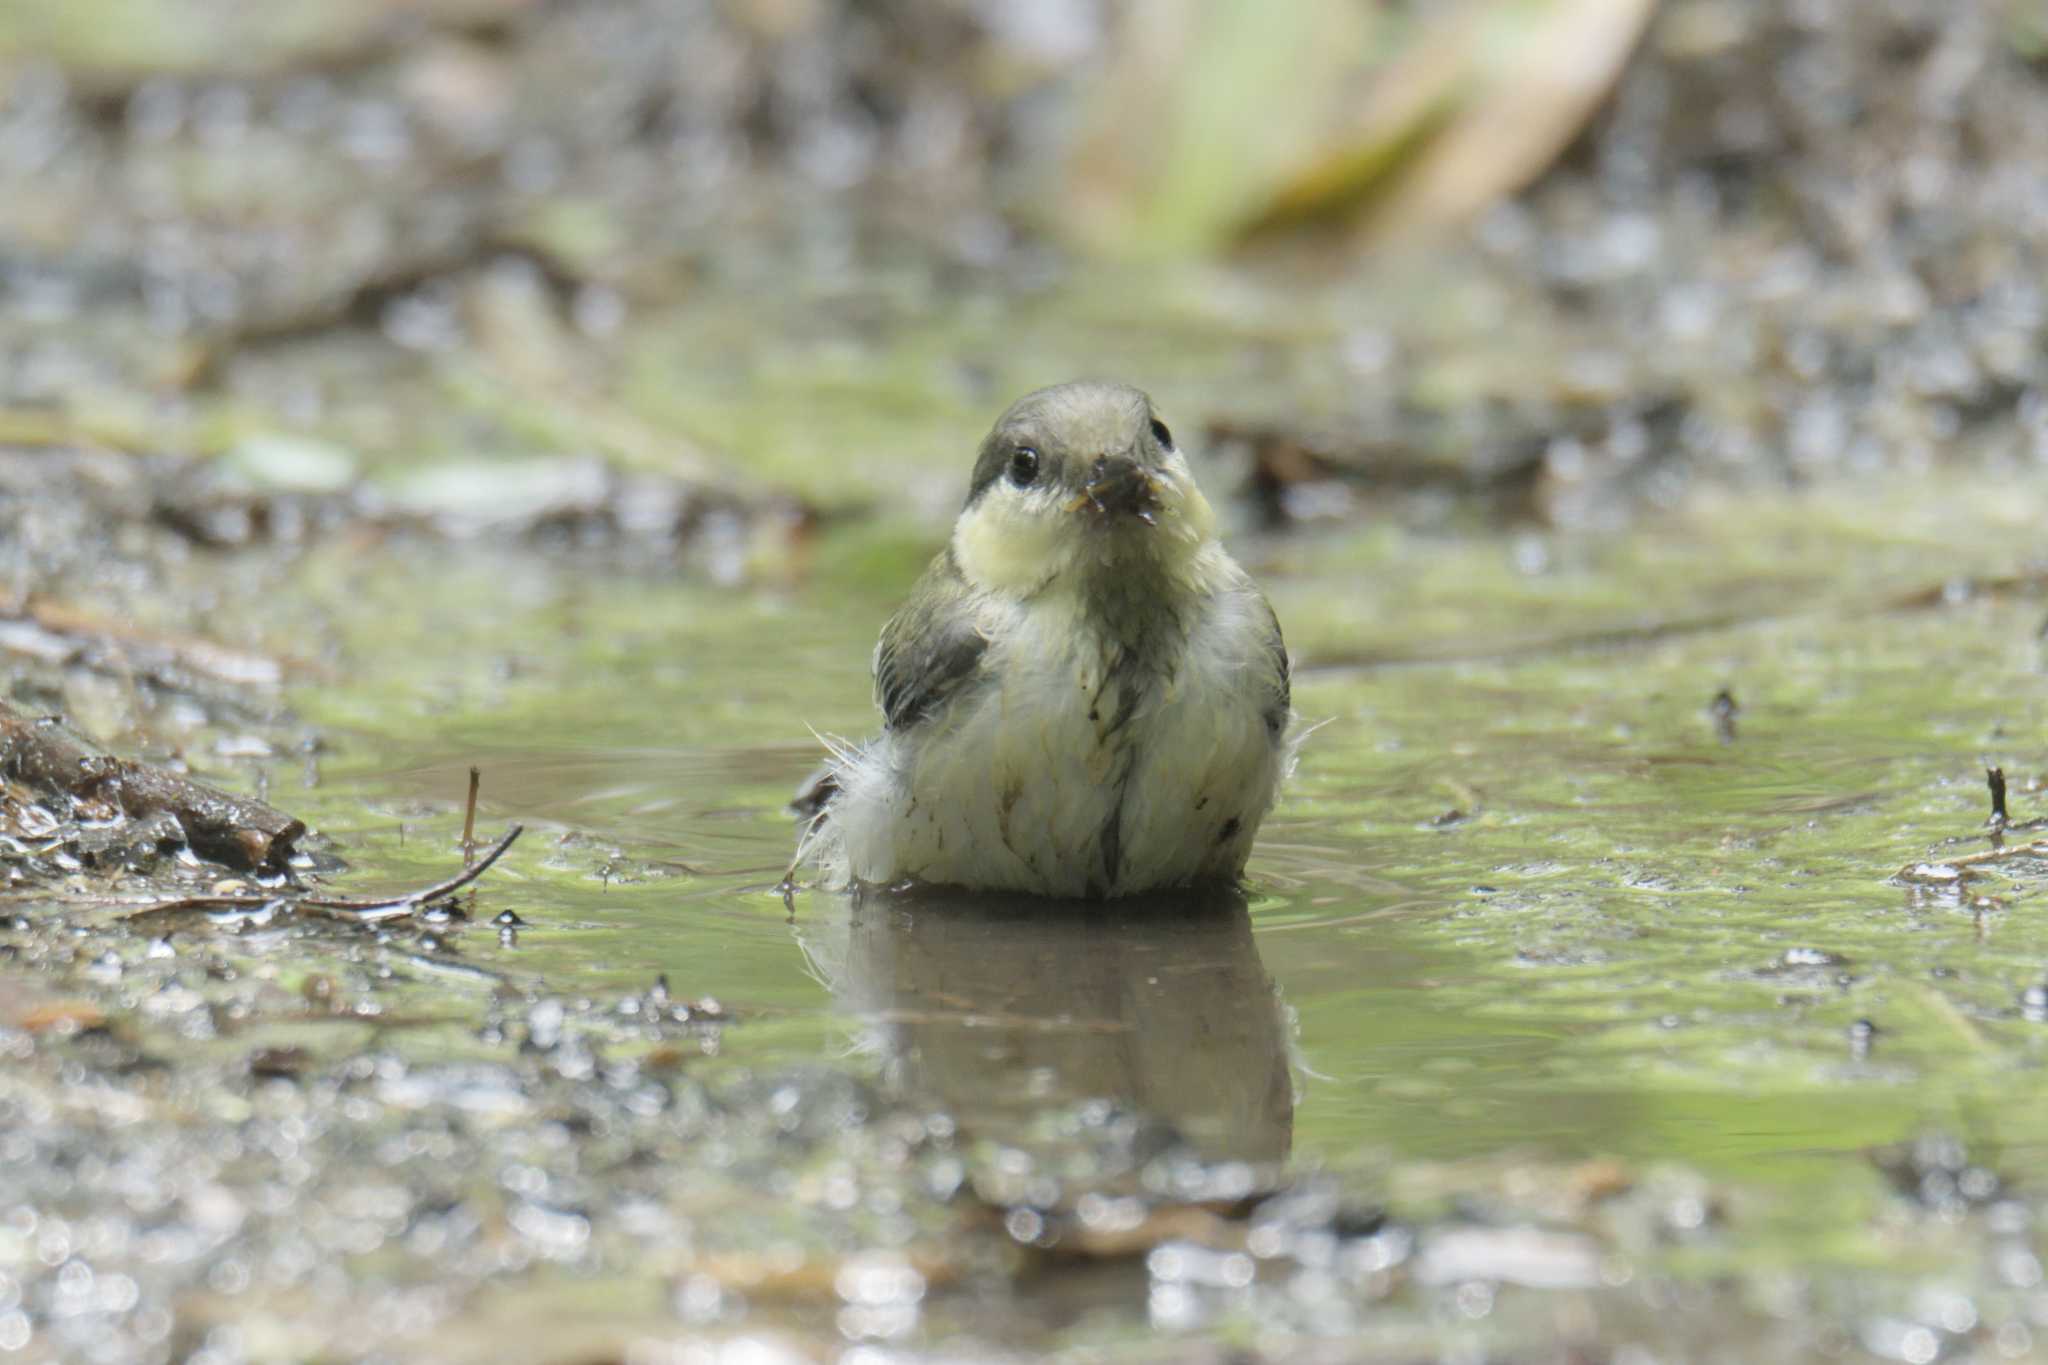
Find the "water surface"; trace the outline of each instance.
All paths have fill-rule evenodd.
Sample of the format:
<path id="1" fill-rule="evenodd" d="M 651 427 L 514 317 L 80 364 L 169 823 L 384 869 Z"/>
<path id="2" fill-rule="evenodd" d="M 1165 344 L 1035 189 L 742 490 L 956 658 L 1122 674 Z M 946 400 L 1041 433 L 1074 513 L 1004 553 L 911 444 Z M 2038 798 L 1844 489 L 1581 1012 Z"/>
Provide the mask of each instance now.
<path id="1" fill-rule="evenodd" d="M 2027 531 L 1993 510 L 1975 544 L 1936 545 L 1937 512 L 1876 503 L 1792 508 L 1728 541 L 1725 518 L 1677 523 L 1625 542 L 1555 542 L 1541 574 L 1511 538 L 1415 536 L 1243 545 L 1272 587 L 1300 659 L 1297 707 L 1314 730 L 1237 903 L 1035 912 L 1031 907 L 776 894 L 791 835 L 782 804 L 818 756 L 806 729 L 857 736 L 872 726 L 865 659 L 917 556 L 843 549 L 807 586 L 739 593 L 636 580 L 602 588 L 451 565 L 413 622 L 435 648 L 380 630 L 378 574 L 330 606 L 352 668 L 388 678 L 388 690 L 309 686 L 294 701 L 333 742 L 311 801 L 360 867 L 398 875 L 447 854 L 467 765 L 484 769 L 484 822 L 526 821 L 535 831 L 484 895 L 531 921 L 512 949 L 464 941 L 468 959 L 574 995 L 640 990 L 660 974 L 677 993 L 713 995 L 746 1018 L 713 1065 L 825 1064 L 999 1135 L 1060 1104 L 1097 1098 L 1168 1121 L 1204 1153 L 1299 1175 L 1329 1169 L 1356 1189 L 1419 1198 L 1460 1169 L 1680 1168 L 1709 1183 L 1728 1223 L 1701 1254 L 1724 1267 L 1912 1271 L 1917 1259 L 1883 1232 L 1893 1185 L 1874 1152 L 1936 1132 L 1995 1155 L 2037 1151 L 2048 1113 L 2032 1082 L 2044 1038 L 2021 1004 L 2048 947 L 2032 911 L 2033 863 L 1992 870 L 1962 891 L 1904 885 L 1893 874 L 1935 853 L 1983 848 L 1985 763 L 2013 774 L 2015 819 L 2030 817 L 2041 760 L 2041 600 L 2022 584 L 1970 589 L 2026 564 Z M 1730 727 L 1711 713 L 1724 688 L 1738 704 Z"/>

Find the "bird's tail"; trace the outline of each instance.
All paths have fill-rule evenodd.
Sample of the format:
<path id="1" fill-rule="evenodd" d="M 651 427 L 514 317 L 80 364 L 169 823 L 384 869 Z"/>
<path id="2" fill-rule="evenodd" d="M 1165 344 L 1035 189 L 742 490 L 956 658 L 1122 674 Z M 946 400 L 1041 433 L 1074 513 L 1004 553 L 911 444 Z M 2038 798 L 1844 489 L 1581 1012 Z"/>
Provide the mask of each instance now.
<path id="1" fill-rule="evenodd" d="M 797 844 L 781 884 L 785 892 L 795 889 L 797 872 L 807 865 L 827 865 L 836 860 L 832 854 L 837 841 L 831 826 L 831 805 L 842 793 L 841 774 L 860 759 L 863 747 L 841 737 L 823 734 L 813 729 L 812 734 L 827 750 L 831 757 L 800 784 L 787 809 L 798 819 Z"/>

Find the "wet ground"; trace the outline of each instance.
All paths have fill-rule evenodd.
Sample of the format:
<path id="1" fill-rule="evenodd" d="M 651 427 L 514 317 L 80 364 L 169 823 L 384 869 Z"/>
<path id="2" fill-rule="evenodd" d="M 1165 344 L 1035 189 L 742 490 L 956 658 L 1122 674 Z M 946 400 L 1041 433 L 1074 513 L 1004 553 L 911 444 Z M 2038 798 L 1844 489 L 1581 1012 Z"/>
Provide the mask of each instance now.
<path id="1" fill-rule="evenodd" d="M 1063 48 L 1116 40 L 963 12 L 941 33 L 889 7 L 437 4 L 412 17 L 306 3 L 231 62 L 134 27 L 127 45 L 35 4 L 0 19 L 0 656 L 10 700 L 134 756 L 264 799 L 311 825 L 295 877 L 355 897 L 422 887 L 460 870 L 468 773 L 481 770 L 478 840 L 524 832 L 474 887 L 391 916 L 325 911 L 109 817 L 45 810 L 13 771 L 0 798 L 0 1356 L 72 1360 L 574 1360 L 1976 1361 L 2043 1359 L 2048 934 L 2035 916 L 2048 867 L 2042 451 L 2039 33 L 2001 7 L 1670 4 L 1607 107 L 1538 186 L 1430 251 L 1105 266 L 1059 244 L 1036 212 Z M 1156 392 L 1287 628 L 1308 742 L 1239 896 L 1091 908 L 777 892 L 793 833 L 783 805 L 830 735 L 866 733 L 873 634 L 943 535 L 986 421 L 1023 388 L 1085 372 L 1127 376 Z"/>
<path id="2" fill-rule="evenodd" d="M 803 728 L 862 729 L 865 642 L 896 588 L 835 571 L 873 545 L 828 541 L 811 587 L 736 590 L 563 571 L 526 552 L 313 550 L 275 596 L 324 643 L 325 669 L 284 689 L 295 720 L 193 729 L 194 761 L 217 735 L 319 736 L 312 753 L 206 761 L 310 819 L 347 858 L 355 890 L 430 880 L 456 864 L 467 765 L 483 768 L 482 831 L 524 821 L 527 837 L 458 909 L 373 927 L 242 913 L 145 916 L 21 893 L 7 929 L 7 1330 L 73 1359 L 165 1354 L 692 1358 L 719 1341 L 738 1358 L 813 1359 L 854 1343 L 951 1359 L 1068 1350 L 1135 1360 L 1247 1349 L 1284 1358 L 1736 1359 L 2029 1357 L 2047 1305 L 2037 1253 L 2042 933 L 2030 925 L 2039 861 L 1900 872 L 1986 847 L 1984 765 L 2004 767 L 2015 822 L 2038 802 L 2042 601 L 2029 520 L 2000 497 L 1843 495 L 1709 511 L 1621 541 L 1550 539 L 1538 573 L 1528 545 L 1397 533 L 1244 542 L 1301 643 L 1300 711 L 1319 728 L 1238 901 L 1091 911 L 776 894 L 790 830 L 780 805 L 815 756 Z M 1743 515 L 1740 552 L 1715 529 Z"/>

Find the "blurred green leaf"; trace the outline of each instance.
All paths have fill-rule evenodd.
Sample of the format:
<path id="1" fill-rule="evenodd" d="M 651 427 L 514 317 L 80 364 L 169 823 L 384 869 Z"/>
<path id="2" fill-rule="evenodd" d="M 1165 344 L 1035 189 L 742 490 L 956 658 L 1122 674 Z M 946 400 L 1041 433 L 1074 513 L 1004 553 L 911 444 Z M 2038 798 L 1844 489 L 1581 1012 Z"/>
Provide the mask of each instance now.
<path id="1" fill-rule="evenodd" d="M 68 77 L 92 88 L 117 89 L 149 75 L 254 75 L 329 60 L 401 34 L 411 22 L 460 23 L 497 17 L 532 4 L 533 0 L 269 0 L 257 5 L 228 0 L 9 0 L 0 6 L 0 56 L 48 57 L 64 67 Z"/>
<path id="2" fill-rule="evenodd" d="M 1474 6 L 1439 24 L 1385 76 L 1360 110 L 1351 138 L 1339 138 L 1309 166 L 1277 189 L 1266 212 L 1249 223 L 1245 236 L 1292 222 L 1324 220 L 1352 226 L 1369 239 L 1385 239 L 1458 222 L 1535 180 L 1573 140 L 1613 87 L 1643 31 L 1657 0 L 1501 0 Z"/>
<path id="3" fill-rule="evenodd" d="M 1373 241 L 1461 220 L 1542 174 L 1611 90 L 1654 8 L 1655 0 L 1472 0 L 1411 29 L 1369 5 L 1261 6 L 1249 0 L 1210 0 L 1190 7 L 1140 3 L 1114 34 L 1070 168 L 1066 225 L 1083 239 L 1119 255 L 1177 255 L 1258 241 L 1291 229 L 1332 226 Z"/>

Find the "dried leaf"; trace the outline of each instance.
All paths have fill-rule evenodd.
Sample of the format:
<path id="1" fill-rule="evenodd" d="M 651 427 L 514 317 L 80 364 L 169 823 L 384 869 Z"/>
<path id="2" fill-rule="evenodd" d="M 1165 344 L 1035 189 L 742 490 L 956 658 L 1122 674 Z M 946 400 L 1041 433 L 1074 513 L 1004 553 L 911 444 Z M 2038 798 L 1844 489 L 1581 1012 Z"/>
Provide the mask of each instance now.
<path id="1" fill-rule="evenodd" d="M 90 1001 L 64 999 L 45 1002 L 32 1006 L 21 1013 L 15 1021 L 20 1028 L 29 1033 L 74 1033 L 101 1027 L 105 1022 L 105 1012 Z"/>
<path id="2" fill-rule="evenodd" d="M 1346 132 L 1281 184 L 1239 231 L 1239 241 L 1253 241 L 1288 228 L 1332 222 L 1350 225 L 1368 240 L 1385 240 L 1468 218 L 1495 200 L 1532 182 L 1563 151 L 1612 88 L 1654 8 L 1654 0 L 1506 0 L 1470 6 L 1437 25 L 1374 84 Z"/>

